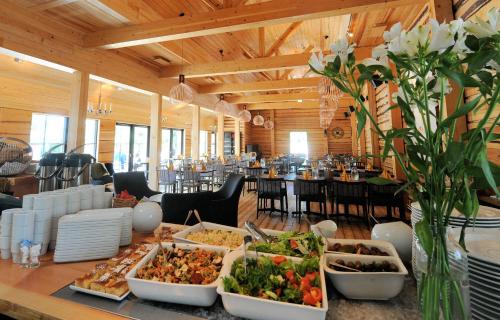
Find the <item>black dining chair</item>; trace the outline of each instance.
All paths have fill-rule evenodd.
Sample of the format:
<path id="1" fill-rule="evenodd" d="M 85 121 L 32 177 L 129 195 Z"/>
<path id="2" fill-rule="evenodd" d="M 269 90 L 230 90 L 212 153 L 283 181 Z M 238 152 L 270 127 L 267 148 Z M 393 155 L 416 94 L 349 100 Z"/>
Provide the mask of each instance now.
<path id="1" fill-rule="evenodd" d="M 265 178 L 259 177 L 257 180 L 257 220 L 259 216 L 259 212 L 264 212 L 269 211 L 271 215 L 274 212 L 279 212 L 281 215 L 281 220 L 283 220 L 283 215 L 286 214 L 288 215 L 288 204 L 286 184 L 285 180 L 282 178 Z M 280 208 L 279 210 L 275 208 L 275 200 L 279 200 L 280 204 Z M 270 207 L 267 207 L 267 201 L 270 200 Z"/>
<path id="2" fill-rule="evenodd" d="M 369 221 L 371 219 L 375 220 L 375 206 L 379 206 L 386 207 L 386 214 L 385 218 L 392 220 L 393 216 L 393 212 L 397 208 L 399 212 L 399 216 L 400 220 L 404 221 L 406 220 L 405 213 L 405 209 L 406 211 L 404 192 L 400 191 L 401 185 L 397 183 L 382 185 L 378 185 L 371 183 L 367 183 L 367 192 L 368 196 L 367 199 L 369 211 Z"/>
<path id="3" fill-rule="evenodd" d="M 306 202 L 306 209 L 305 213 L 308 214 L 312 213 L 311 210 L 311 202 L 315 202 L 319 203 L 320 215 L 325 214 L 328 219 L 328 213 L 326 209 L 326 194 L 323 180 L 307 180 L 298 178 L 294 182 L 294 194 L 296 197 L 296 211 L 299 217 L 299 223 L 300 223 L 302 211 L 302 202 Z"/>
<path id="4" fill-rule="evenodd" d="M 349 220 L 349 205 L 356 205 L 357 216 L 359 217 L 359 206 L 361 206 L 363 215 L 367 220 L 367 224 L 368 222 L 366 196 L 366 183 L 358 182 L 346 181 L 334 180 L 332 184 L 332 200 L 331 202 L 332 210 L 335 214 L 338 224 L 339 222 L 340 213 L 339 209 L 339 205 L 342 204 L 344 208 L 344 214 L 347 220 Z M 336 210 L 334 211 L 334 206 L 335 204 Z"/>
<path id="5" fill-rule="evenodd" d="M 245 181 L 247 185 L 247 192 L 253 191 L 257 191 L 257 177 L 263 173 L 263 168 L 255 168 L 247 167 L 249 168 L 245 168 Z"/>
<path id="6" fill-rule="evenodd" d="M 128 172 L 116 173 L 113 175 L 114 189 L 115 194 L 118 194 L 122 191 L 127 190 L 129 194 L 133 195 L 139 200 L 145 196 L 149 198 L 154 195 L 162 193 L 157 191 L 151 190 L 148 185 L 146 180 L 145 173 L 141 171 L 137 171 L 133 172 Z"/>

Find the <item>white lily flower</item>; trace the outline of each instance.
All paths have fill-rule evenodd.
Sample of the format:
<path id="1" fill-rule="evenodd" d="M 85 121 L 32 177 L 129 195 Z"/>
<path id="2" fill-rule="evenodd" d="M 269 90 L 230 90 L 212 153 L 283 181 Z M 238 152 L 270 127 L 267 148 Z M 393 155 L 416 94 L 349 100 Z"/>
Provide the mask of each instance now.
<path id="1" fill-rule="evenodd" d="M 418 52 L 418 42 L 415 41 L 416 38 L 412 36 L 405 32 L 404 31 L 401 35 L 400 40 L 400 44 L 401 50 L 402 52 L 407 54 L 411 57 L 415 56 Z"/>
<path id="2" fill-rule="evenodd" d="M 372 49 L 372 56 L 373 57 L 364 59 L 362 62 L 365 66 L 377 65 L 381 65 L 388 68 L 389 67 L 389 63 L 387 55 L 387 47 L 383 44 L 380 45 Z"/>
<path id="3" fill-rule="evenodd" d="M 308 62 L 310 66 L 319 72 L 323 72 L 325 67 L 325 66 L 323 63 L 323 53 L 321 52 L 319 52 L 317 56 L 315 53 L 312 53 L 312 54 Z"/>
<path id="4" fill-rule="evenodd" d="M 500 31 L 500 9 L 496 8 L 492 8 L 488 13 L 488 18 L 490 19 L 486 22 L 480 18 L 476 16 L 476 21 L 469 21 L 465 22 L 464 27 L 466 31 L 478 38 L 482 38 L 491 36 L 495 34 Z"/>
<path id="5" fill-rule="evenodd" d="M 495 61 L 494 60 L 490 60 L 487 64 L 489 66 L 493 68 L 496 72 L 500 72 L 500 64 L 499 64 Z"/>
<path id="6" fill-rule="evenodd" d="M 421 46 L 425 45 L 425 44 L 428 40 L 429 36 L 429 32 L 430 28 L 428 24 L 423 26 L 418 26 L 414 28 L 410 31 L 408 32 L 407 37 L 408 41 L 415 45 L 418 44 Z"/>
<path id="7" fill-rule="evenodd" d="M 342 63 L 343 63 L 347 62 L 348 56 L 348 55 L 354 51 L 354 45 L 349 45 L 347 39 L 343 38 L 331 44 L 331 50 L 335 55 L 339 56 Z"/>
<path id="8" fill-rule="evenodd" d="M 399 35 L 391 40 L 388 44 L 388 51 L 389 51 L 397 55 L 403 53 L 404 51 L 404 47 L 402 43 L 406 36 L 406 31 L 402 31 Z"/>
<path id="9" fill-rule="evenodd" d="M 383 35 L 384 40 L 387 44 L 388 43 L 392 41 L 396 38 L 400 36 L 402 28 L 400 22 L 399 22 L 395 24 L 394 24 L 389 31 L 385 31 Z"/>
<path id="10" fill-rule="evenodd" d="M 440 25 L 436 20 L 432 19 L 430 22 L 432 31 L 432 36 L 430 44 L 428 50 L 432 52 L 436 51 L 441 52 L 445 50 L 449 47 L 455 44 L 454 34 L 451 30 L 450 25 L 444 23 Z"/>

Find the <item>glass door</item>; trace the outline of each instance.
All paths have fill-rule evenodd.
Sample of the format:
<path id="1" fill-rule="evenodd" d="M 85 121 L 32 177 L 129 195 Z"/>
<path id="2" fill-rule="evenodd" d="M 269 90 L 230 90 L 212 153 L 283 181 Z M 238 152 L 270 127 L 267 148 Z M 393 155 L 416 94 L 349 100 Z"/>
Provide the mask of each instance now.
<path id="1" fill-rule="evenodd" d="M 113 164 L 115 172 L 142 171 L 147 172 L 148 168 L 149 142 L 149 127 L 125 124 L 117 124 L 115 130 L 114 159 Z"/>

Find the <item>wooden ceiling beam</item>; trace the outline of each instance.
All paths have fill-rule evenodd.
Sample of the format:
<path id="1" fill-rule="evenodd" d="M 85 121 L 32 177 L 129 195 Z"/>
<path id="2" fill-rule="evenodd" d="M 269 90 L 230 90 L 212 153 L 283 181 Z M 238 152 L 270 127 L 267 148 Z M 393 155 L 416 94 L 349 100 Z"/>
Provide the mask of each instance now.
<path id="1" fill-rule="evenodd" d="M 208 63 L 193 65 L 175 65 L 161 68 L 160 77 L 171 78 L 176 77 L 180 74 L 184 74 L 186 78 L 203 77 L 209 76 L 248 73 L 274 70 L 291 69 L 301 67 L 308 66 L 308 61 L 310 57 L 310 53 L 297 54 L 257 58 L 248 60 L 240 60 L 224 61 L 216 63 Z M 366 47 L 356 48 L 356 57 L 360 60 L 371 56 L 371 48 Z"/>
<path id="2" fill-rule="evenodd" d="M 49 1 L 29 7 L 29 11 L 30 10 L 34 12 L 39 12 L 47 10 L 75 2 L 80 0 L 49 0 Z"/>
<path id="3" fill-rule="evenodd" d="M 264 110 L 277 110 L 300 109 L 319 109 L 319 101 L 305 101 L 301 102 L 291 101 L 290 102 L 268 103 L 264 103 L 250 104 L 246 106 L 247 110 L 251 111 Z M 339 108 L 348 106 L 354 102 L 351 98 L 344 98 L 340 100 L 340 104 Z"/>
<path id="4" fill-rule="evenodd" d="M 274 54 L 278 54 L 278 51 L 283 44 L 298 28 L 302 23 L 302 21 L 296 21 L 298 22 L 293 22 L 283 33 L 272 45 L 266 53 L 265 56 L 269 57 L 270 56 Z"/>
<path id="5" fill-rule="evenodd" d="M 289 70 L 285 70 L 283 74 L 281 75 L 280 79 L 287 79 L 290 74 L 293 70 L 294 69 L 287 69 Z M 305 48 L 303 53 L 310 53 L 314 47 L 313 45 L 309 45 L 309 46 Z"/>
<path id="6" fill-rule="evenodd" d="M 275 0 L 273 1 L 229 8 L 208 12 L 191 14 L 157 21 L 93 32 L 88 34 L 84 38 L 85 47 L 117 48 L 203 36 L 280 24 L 340 15 L 377 10 L 406 5 L 414 5 L 427 0 L 348 0 L 342 1 L 320 0 L 311 1 L 297 0 Z"/>
<path id="7" fill-rule="evenodd" d="M 238 96 L 234 96 L 224 98 L 228 102 L 236 104 L 250 104 L 261 103 L 274 102 L 293 101 L 297 102 L 299 100 L 305 101 L 308 100 L 319 100 L 320 97 L 318 92 L 313 91 L 309 92 L 290 93 L 280 94 L 264 94 L 258 95 Z"/>
<path id="8" fill-rule="evenodd" d="M 260 81 L 256 82 L 238 83 L 217 84 L 200 86 L 198 89 L 198 93 L 211 94 L 236 93 L 271 91 L 294 89 L 301 89 L 317 87 L 319 80 L 318 76 L 314 78 L 304 78 L 288 80 Z"/>
<path id="9" fill-rule="evenodd" d="M 265 55 L 265 29 L 264 27 L 260 27 L 258 30 L 259 34 L 258 33 L 259 43 L 259 54 L 261 57 Z"/>

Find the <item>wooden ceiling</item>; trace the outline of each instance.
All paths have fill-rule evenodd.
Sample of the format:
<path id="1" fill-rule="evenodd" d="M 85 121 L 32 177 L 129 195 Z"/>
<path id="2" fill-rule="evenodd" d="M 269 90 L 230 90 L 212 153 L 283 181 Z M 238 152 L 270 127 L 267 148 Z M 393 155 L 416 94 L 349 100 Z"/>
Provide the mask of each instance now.
<path id="1" fill-rule="evenodd" d="M 145 26 L 149 24 L 191 19 L 190 29 L 205 17 L 211 18 L 217 11 L 246 15 L 250 12 L 271 8 L 267 22 L 259 15 L 245 17 L 244 21 L 249 23 L 255 20 L 255 24 L 247 24 L 241 31 L 230 27 L 228 32 L 218 31 L 202 36 L 183 35 L 183 39 L 150 43 L 113 49 L 125 56 L 138 61 L 165 77 L 175 77 L 179 71 L 197 70 L 188 81 L 199 86 L 201 92 L 216 93 L 209 88 L 240 85 L 241 91 L 230 91 L 232 95 L 250 95 L 242 84 L 302 78 L 307 71 L 307 58 L 311 51 L 328 50 L 332 42 L 349 34 L 358 47 L 372 47 L 381 43 L 383 32 L 399 21 L 407 28 L 411 27 L 427 9 L 426 0 L 364 0 L 335 1 L 317 0 L 312 1 L 282 0 L 94 0 L 3 0 L 56 19 L 71 29 L 87 35 L 82 41 L 84 46 L 90 46 L 93 40 L 97 41 L 102 34 L 129 26 Z M 290 83 L 281 89 L 265 91 L 258 90 L 258 94 L 275 93 L 282 95 L 293 92 L 314 91 L 313 87 L 295 87 Z M 280 15 L 294 15 L 288 11 L 304 10 L 304 17 L 313 19 L 301 19 L 296 12 L 293 20 L 277 19 Z M 277 6 L 288 2 L 295 5 L 296 9 Z M 337 7 L 331 7 L 334 2 L 339 3 Z M 327 6 L 330 11 L 320 11 Z M 230 18 L 230 13 L 223 16 Z"/>

